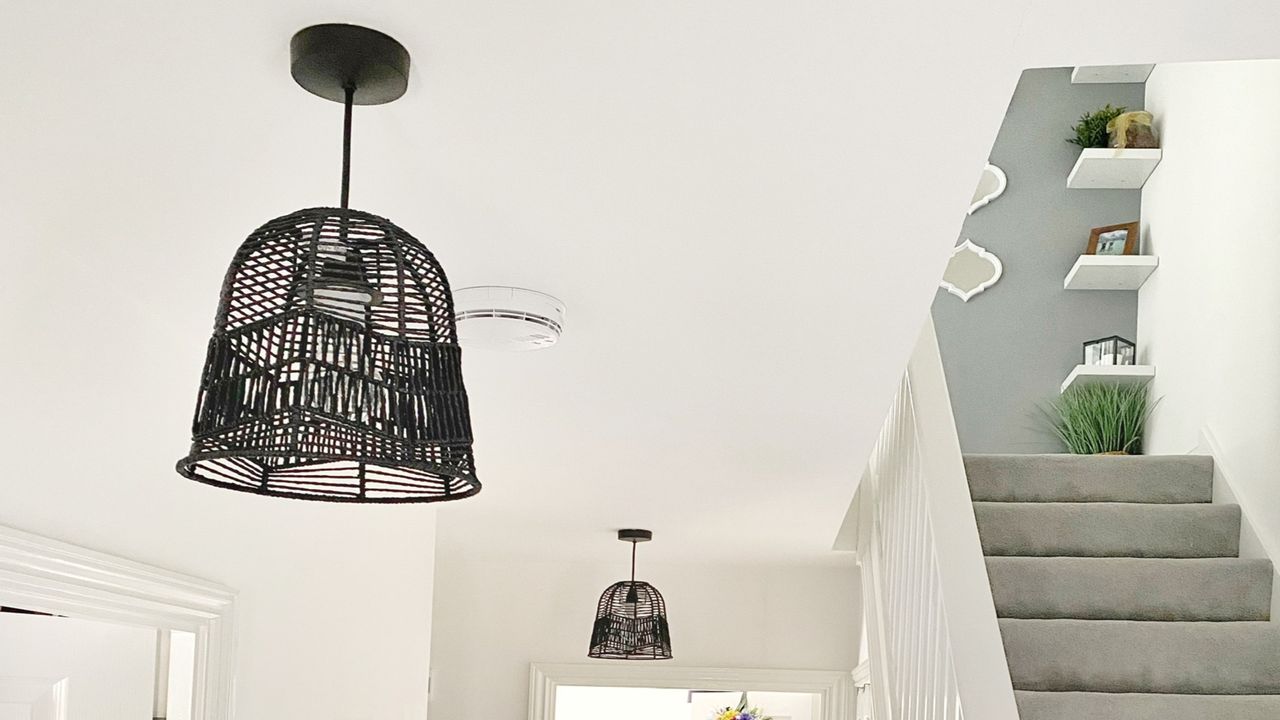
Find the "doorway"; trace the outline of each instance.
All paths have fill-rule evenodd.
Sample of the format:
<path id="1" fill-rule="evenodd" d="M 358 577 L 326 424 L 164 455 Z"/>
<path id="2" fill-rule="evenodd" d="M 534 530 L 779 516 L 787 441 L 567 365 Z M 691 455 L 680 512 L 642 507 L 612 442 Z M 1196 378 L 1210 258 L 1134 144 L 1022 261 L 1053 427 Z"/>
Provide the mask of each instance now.
<path id="1" fill-rule="evenodd" d="M 749 707 L 758 707 L 762 716 L 782 720 L 847 720 L 853 716 L 854 694 L 851 672 L 768 669 L 705 668 L 622 662 L 583 664 L 534 663 L 531 668 L 529 720 L 597 720 L 605 716 L 613 720 L 716 720 L 715 713 L 728 707 L 737 708 L 745 692 Z"/>
<path id="2" fill-rule="evenodd" d="M 761 717 L 773 720 L 820 720 L 820 696 L 814 693 L 765 691 L 745 692 L 694 689 L 581 686 L 560 686 L 556 692 L 555 720 L 597 720 L 608 717 L 612 720 L 717 720 L 725 709 L 739 707 L 745 694 L 747 708 L 759 708 Z"/>
<path id="3" fill-rule="evenodd" d="M 190 720 L 193 701 L 195 639 L 193 633 L 64 616 L 6 607 L 0 608 L 0 720 L 136 720 L 141 719 Z"/>

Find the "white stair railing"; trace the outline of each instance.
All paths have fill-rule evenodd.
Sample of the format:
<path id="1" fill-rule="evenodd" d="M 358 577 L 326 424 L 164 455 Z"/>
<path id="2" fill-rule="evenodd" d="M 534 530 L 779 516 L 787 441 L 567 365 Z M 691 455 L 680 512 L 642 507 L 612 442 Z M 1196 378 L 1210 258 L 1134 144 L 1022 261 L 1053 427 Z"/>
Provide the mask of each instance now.
<path id="1" fill-rule="evenodd" d="M 994 607 L 933 325 L 930 319 L 922 332 L 855 497 L 857 556 L 861 571 L 871 670 L 870 689 L 876 720 L 1017 720 L 1018 716 Z"/>

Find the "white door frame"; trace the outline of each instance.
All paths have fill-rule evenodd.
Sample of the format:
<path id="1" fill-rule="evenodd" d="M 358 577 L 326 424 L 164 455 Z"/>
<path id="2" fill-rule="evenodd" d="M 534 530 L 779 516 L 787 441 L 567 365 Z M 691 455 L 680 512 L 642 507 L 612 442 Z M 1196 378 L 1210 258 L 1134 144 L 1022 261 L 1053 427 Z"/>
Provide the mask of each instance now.
<path id="1" fill-rule="evenodd" d="M 722 690 L 729 691 L 766 691 L 811 693 L 819 695 L 820 717 L 824 720 L 850 720 L 854 706 L 854 691 L 851 674 L 847 671 L 793 670 L 713 668 L 644 664 L 633 662 L 586 664 L 535 663 L 530 667 L 529 720 L 555 720 L 556 690 L 560 685 Z"/>
<path id="2" fill-rule="evenodd" d="M 234 591 L 214 583 L 25 532 L 0 525 L 0 605 L 16 607 L 66 616 L 195 633 L 196 645 L 193 720 L 231 720 L 232 712 L 234 657 Z"/>
<path id="3" fill-rule="evenodd" d="M 0 679 L 0 703 L 9 703 L 24 705 L 33 710 L 43 701 L 47 701 L 50 713 L 41 715 L 42 718 L 52 717 L 56 720 L 67 720 L 67 699 L 69 678 L 53 679 L 19 678 L 5 677 Z"/>

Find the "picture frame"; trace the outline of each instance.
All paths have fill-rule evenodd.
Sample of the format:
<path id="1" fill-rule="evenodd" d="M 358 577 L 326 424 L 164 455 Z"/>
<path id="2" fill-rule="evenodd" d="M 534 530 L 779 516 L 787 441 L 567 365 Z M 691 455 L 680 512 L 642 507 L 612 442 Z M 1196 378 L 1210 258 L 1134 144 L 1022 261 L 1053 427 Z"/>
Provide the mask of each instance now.
<path id="1" fill-rule="evenodd" d="M 1082 344 L 1082 364 L 1090 366 L 1133 366 L 1136 362 L 1136 343 L 1117 335 L 1087 341 Z"/>
<path id="2" fill-rule="evenodd" d="M 1092 228 L 1086 250 L 1087 255 L 1138 255 L 1138 243 L 1140 231 L 1139 221 Z"/>

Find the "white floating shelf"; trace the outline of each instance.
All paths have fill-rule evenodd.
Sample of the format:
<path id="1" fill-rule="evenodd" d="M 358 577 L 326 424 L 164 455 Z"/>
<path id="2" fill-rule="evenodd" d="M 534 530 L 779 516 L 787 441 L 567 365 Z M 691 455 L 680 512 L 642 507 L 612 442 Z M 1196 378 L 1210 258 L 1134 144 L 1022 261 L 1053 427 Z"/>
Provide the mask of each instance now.
<path id="1" fill-rule="evenodd" d="M 1159 264 L 1158 255 L 1081 255 L 1064 280 L 1064 290 L 1138 290 Z"/>
<path id="2" fill-rule="evenodd" d="M 1149 382 L 1155 375 L 1155 366 L 1149 365 L 1077 365 L 1061 385 L 1062 392 L 1075 385 L 1103 383 L 1122 384 L 1143 384 Z"/>
<path id="3" fill-rule="evenodd" d="M 1085 148 L 1070 173 L 1067 182 L 1068 188 L 1081 189 L 1140 189 L 1162 158 L 1162 149 L 1133 149 Z"/>
<path id="4" fill-rule="evenodd" d="M 1126 65 L 1080 66 L 1074 67 L 1071 77 L 1071 82 L 1081 84 L 1104 83 L 1141 83 L 1146 81 L 1154 68 L 1154 64 L 1130 64 Z"/>

